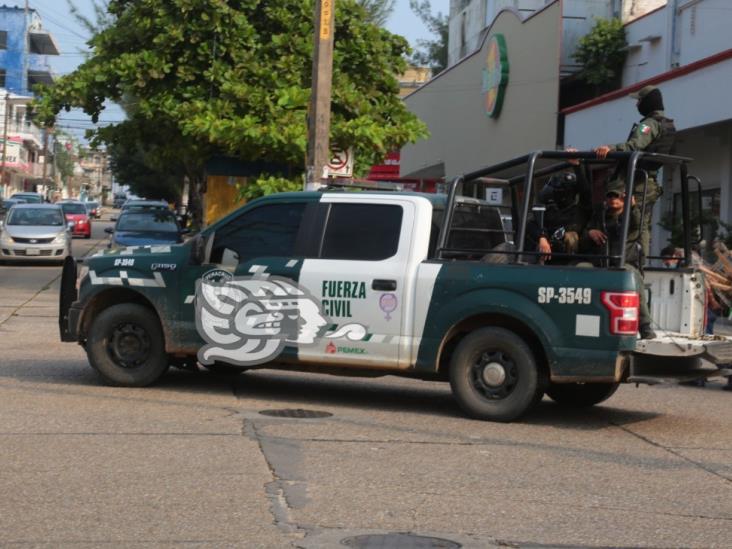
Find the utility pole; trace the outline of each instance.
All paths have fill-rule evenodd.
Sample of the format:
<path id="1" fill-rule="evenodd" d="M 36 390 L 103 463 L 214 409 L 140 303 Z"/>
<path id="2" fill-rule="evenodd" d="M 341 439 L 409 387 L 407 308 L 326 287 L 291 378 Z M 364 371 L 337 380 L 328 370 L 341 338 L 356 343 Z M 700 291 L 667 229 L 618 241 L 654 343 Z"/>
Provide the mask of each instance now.
<path id="1" fill-rule="evenodd" d="M 43 185 L 46 186 L 47 169 L 48 151 L 48 144 L 50 128 L 44 128 L 43 139 L 43 156 L 42 177 Z"/>
<path id="2" fill-rule="evenodd" d="M 312 91 L 308 124 L 308 143 L 307 168 L 305 190 L 316 190 L 323 185 L 323 179 L 327 176 L 325 172 L 330 158 L 329 133 L 330 129 L 332 76 L 335 13 L 335 0 L 315 0 L 315 29 L 312 80 Z"/>
<path id="3" fill-rule="evenodd" d="M 9 102 L 10 96 L 9 92 L 6 92 L 4 110 L 3 137 L 2 160 L 2 165 L 0 168 L 0 185 L 5 185 L 7 150 L 8 131 L 9 111 Z"/>

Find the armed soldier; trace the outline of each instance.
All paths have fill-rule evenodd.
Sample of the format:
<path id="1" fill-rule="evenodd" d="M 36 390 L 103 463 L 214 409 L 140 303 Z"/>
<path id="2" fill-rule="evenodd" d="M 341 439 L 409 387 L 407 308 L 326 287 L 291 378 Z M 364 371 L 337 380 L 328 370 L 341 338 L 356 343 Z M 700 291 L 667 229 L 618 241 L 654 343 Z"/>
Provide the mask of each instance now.
<path id="1" fill-rule="evenodd" d="M 673 121 L 665 116 L 663 100 L 661 92 L 657 87 L 648 85 L 629 96 L 637 100 L 637 109 L 644 118 L 638 123 L 634 124 L 626 142 L 613 145 L 603 145 L 594 149 L 599 159 L 604 159 L 610 151 L 640 151 L 664 154 L 669 154 L 673 153 L 676 131 Z M 653 206 L 662 194 L 663 190 L 657 180 L 658 171 L 662 164 L 645 161 L 639 167 L 646 170 L 648 175 L 648 181 L 640 240 L 644 256 L 648 255 L 650 247 L 651 218 Z M 634 188 L 634 196 L 639 206 L 643 200 L 643 189 L 644 179 L 636 177 Z M 616 172 L 616 177 L 624 177 L 626 173 Z M 619 166 L 620 171 L 624 166 Z"/>
<path id="2" fill-rule="evenodd" d="M 581 168 L 577 167 L 574 171 L 565 171 L 551 177 L 539 192 L 537 198 L 546 208 L 543 225 L 543 230 L 539 240 L 539 249 L 550 256 L 552 252 L 575 254 L 578 250 L 580 237 L 591 215 L 591 199 L 589 193 L 589 189 Z"/>
<path id="3" fill-rule="evenodd" d="M 620 256 L 622 252 L 623 232 L 623 215 L 625 204 L 625 182 L 621 179 L 614 179 L 608 184 L 605 205 L 604 216 L 600 219 L 595 218 L 591 220 L 583 236 L 583 246 L 589 247 L 590 251 L 601 255 Z M 651 339 L 657 337 L 652 327 L 652 320 L 645 297 L 644 285 L 641 270 L 641 255 L 640 246 L 641 228 L 640 211 L 632 197 L 633 204 L 630 214 L 630 221 L 625 249 L 625 268 L 634 273 L 640 296 L 639 325 L 639 331 L 641 339 Z"/>

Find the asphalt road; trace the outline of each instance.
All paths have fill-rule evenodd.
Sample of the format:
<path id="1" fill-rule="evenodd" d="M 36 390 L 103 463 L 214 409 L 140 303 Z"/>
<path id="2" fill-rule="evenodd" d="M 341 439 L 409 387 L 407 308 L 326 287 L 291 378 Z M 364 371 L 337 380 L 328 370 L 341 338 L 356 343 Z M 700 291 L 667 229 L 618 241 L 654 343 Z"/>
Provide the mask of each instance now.
<path id="1" fill-rule="evenodd" d="M 389 377 L 365 380 L 262 370 L 235 377 L 171 370 L 158 385 L 141 390 L 102 386 L 79 345 L 59 343 L 56 315 L 59 267 L 0 265 L 0 547 L 344 547 L 342 540 L 355 536 L 403 533 L 437 537 L 471 547 L 732 547 L 732 395 L 716 380 L 706 387 L 623 387 L 606 404 L 580 412 L 563 410 L 547 399 L 524 421 L 507 426 L 464 419 L 445 385 Z M 260 411 L 302 409 L 333 414 L 320 420 L 267 417 Z M 76 255 L 102 244 L 102 223 L 96 222 L 92 241 L 74 240 Z M 408 538 L 393 536 L 390 543 L 370 547 L 407 547 Z"/>

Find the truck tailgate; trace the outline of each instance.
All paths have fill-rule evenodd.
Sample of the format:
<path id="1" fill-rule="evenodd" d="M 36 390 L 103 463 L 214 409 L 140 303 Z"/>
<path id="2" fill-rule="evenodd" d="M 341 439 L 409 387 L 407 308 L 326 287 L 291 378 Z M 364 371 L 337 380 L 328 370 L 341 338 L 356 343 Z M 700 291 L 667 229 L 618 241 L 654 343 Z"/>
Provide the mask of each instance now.
<path id="1" fill-rule="evenodd" d="M 732 370 L 728 366 L 732 365 L 732 338 L 711 335 L 692 337 L 680 333 L 659 331 L 657 338 L 637 341 L 635 350 L 632 354 L 629 382 L 653 384 L 668 382 L 691 381 L 696 379 L 732 375 Z"/>

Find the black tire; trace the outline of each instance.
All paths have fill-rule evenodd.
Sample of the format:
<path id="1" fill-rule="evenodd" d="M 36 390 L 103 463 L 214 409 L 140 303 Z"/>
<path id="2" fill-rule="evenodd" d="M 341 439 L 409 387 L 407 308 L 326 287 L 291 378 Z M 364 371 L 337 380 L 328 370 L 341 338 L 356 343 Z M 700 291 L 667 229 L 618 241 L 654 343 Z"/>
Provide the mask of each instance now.
<path id="1" fill-rule="evenodd" d="M 558 384 L 550 384 L 546 394 L 557 403 L 563 406 L 575 408 L 582 408 L 592 406 L 600 403 L 611 397 L 619 387 L 619 383 L 578 383 Z"/>
<path id="2" fill-rule="evenodd" d="M 149 308 L 136 304 L 119 304 L 107 308 L 92 320 L 90 332 L 87 339 L 86 349 L 90 364 L 108 384 L 118 386 L 139 387 L 151 385 L 164 374 L 170 365 L 165 349 L 164 337 L 157 314 Z"/>
<path id="3" fill-rule="evenodd" d="M 487 327 L 476 330 L 465 337 L 456 348 L 450 364 L 450 385 L 457 402 L 466 414 L 473 418 L 493 421 L 508 422 L 518 419 L 536 404 L 543 394 L 543 379 L 531 350 L 524 340 L 511 331 L 496 327 Z"/>

